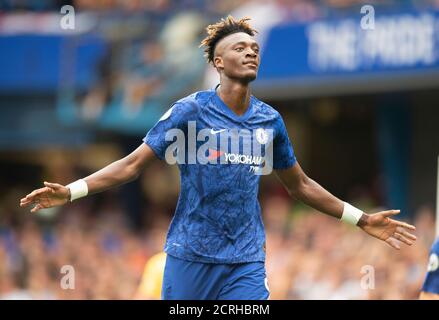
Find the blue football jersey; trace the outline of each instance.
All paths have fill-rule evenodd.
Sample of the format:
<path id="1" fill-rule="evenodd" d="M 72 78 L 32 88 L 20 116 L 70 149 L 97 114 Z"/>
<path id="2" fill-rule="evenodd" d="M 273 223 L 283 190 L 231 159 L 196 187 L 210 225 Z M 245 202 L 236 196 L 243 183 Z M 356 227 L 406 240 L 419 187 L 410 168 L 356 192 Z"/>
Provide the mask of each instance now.
<path id="1" fill-rule="evenodd" d="M 275 109 L 251 96 L 250 104 L 245 114 L 239 116 L 230 109 L 213 89 L 194 93 L 174 103 L 170 108 L 147 134 L 143 140 L 153 150 L 157 157 L 171 163 L 173 158 L 178 165 L 180 172 L 181 189 L 176 209 L 168 231 L 165 248 L 167 254 L 186 260 L 209 263 L 236 263 L 265 261 L 265 232 L 258 200 L 258 191 L 260 176 L 271 169 L 286 169 L 291 167 L 297 162 L 282 117 Z"/>
<path id="2" fill-rule="evenodd" d="M 439 294 L 439 237 L 433 245 L 430 253 L 428 266 L 426 275 L 422 289 L 422 291 L 432 293 Z"/>

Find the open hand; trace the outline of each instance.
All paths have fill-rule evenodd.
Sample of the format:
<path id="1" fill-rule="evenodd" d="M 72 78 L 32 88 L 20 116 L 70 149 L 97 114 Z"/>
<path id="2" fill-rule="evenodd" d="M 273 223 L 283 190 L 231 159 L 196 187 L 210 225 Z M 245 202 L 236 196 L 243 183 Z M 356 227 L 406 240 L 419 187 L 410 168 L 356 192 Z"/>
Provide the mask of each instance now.
<path id="1" fill-rule="evenodd" d="M 69 188 L 59 184 L 55 183 L 44 182 L 45 187 L 35 190 L 20 200 L 20 207 L 27 207 L 30 205 L 36 205 L 31 210 L 32 213 L 36 212 L 41 209 L 53 207 L 62 205 L 69 201 L 70 197 L 70 192 Z"/>
<path id="2" fill-rule="evenodd" d="M 373 214 L 366 214 L 366 219 L 359 224 L 359 227 L 363 229 L 367 233 L 379 239 L 384 241 L 392 247 L 400 251 L 400 242 L 404 243 L 408 245 L 412 245 L 417 237 L 408 231 L 415 231 L 415 226 L 408 224 L 404 222 L 391 219 L 390 217 L 398 214 L 401 210 L 386 210 L 388 211 L 383 211 Z"/>

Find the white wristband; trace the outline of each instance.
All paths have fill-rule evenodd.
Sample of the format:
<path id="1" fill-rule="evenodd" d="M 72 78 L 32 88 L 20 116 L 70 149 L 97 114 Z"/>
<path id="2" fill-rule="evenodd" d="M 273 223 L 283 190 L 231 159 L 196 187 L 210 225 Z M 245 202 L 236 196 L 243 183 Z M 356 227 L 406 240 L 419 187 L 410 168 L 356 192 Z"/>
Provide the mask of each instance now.
<path id="1" fill-rule="evenodd" d="M 344 202 L 343 214 L 342 215 L 341 220 L 349 224 L 355 225 L 355 227 L 363 214 L 363 211 L 353 206 L 346 202 Z"/>
<path id="2" fill-rule="evenodd" d="M 70 189 L 70 196 L 71 194 L 70 200 L 71 202 L 82 197 L 86 196 L 88 193 L 88 186 L 84 179 L 80 179 L 76 181 L 67 185 L 66 187 Z"/>

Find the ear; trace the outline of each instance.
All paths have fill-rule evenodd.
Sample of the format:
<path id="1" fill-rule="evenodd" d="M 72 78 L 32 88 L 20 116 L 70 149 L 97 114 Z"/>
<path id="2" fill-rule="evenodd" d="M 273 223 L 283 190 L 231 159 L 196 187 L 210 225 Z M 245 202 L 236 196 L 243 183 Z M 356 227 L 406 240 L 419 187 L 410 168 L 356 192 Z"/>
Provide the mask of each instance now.
<path id="1" fill-rule="evenodd" d="M 213 62 L 214 67 L 219 70 L 219 69 L 223 69 L 224 67 L 223 61 L 222 57 L 218 56 L 215 56 Z"/>

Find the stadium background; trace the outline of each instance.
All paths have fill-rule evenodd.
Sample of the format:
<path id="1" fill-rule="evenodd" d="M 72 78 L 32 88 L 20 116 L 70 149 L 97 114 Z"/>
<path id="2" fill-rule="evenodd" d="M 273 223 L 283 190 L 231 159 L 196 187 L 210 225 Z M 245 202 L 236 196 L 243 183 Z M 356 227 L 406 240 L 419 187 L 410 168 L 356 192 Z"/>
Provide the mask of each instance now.
<path id="1" fill-rule="evenodd" d="M 122 187 L 82 199 L 72 204 L 33 215 L 18 206 L 20 198 L 46 181 L 65 184 L 84 176 L 127 154 L 140 144 L 143 136 L 172 102 L 192 92 L 212 87 L 217 81 L 214 70 L 206 65 L 198 45 L 206 25 L 230 13 L 237 17 L 250 16 L 263 47 L 260 75 L 253 87 L 255 95 L 273 105 L 283 115 L 299 161 L 309 175 L 339 197 L 369 211 L 385 208 L 402 208 L 401 217 L 416 225 L 418 240 L 414 246 L 397 252 L 357 231 L 290 199 L 274 176 L 263 177 L 260 196 L 267 233 L 267 270 L 272 299 L 417 299 L 426 268 L 429 247 L 435 236 L 434 219 L 436 163 L 439 152 L 439 90 L 439 1 L 429 1 L 280 0 L 272 1 L 244 0 L 223 1 L 191 0 L 62 1 L 0 0 L 0 299 L 133 299 L 146 262 L 155 253 L 161 251 L 178 196 L 178 169 L 158 161 L 153 162 L 139 179 Z M 361 8 L 365 3 L 375 7 L 375 30 L 361 30 Z M 63 290 L 60 286 L 62 265 L 72 265 L 75 269 L 75 290 Z M 361 290 L 362 267 L 366 265 L 375 267 L 375 290 Z M 62 5 L 72 5 L 75 10 L 75 29 L 61 29 Z"/>

